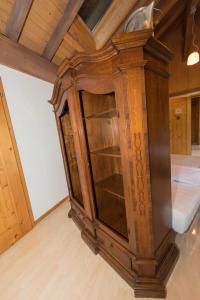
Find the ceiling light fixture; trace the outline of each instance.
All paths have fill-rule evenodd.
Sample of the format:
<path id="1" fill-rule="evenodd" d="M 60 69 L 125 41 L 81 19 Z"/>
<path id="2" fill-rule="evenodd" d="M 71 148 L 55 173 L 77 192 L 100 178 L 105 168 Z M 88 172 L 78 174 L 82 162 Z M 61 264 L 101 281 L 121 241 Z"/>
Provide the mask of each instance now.
<path id="1" fill-rule="evenodd" d="M 196 7 L 193 7 L 192 11 L 191 12 L 193 15 L 192 33 L 193 39 L 193 45 L 195 49 L 196 47 L 196 51 L 192 51 L 189 55 L 187 59 L 187 65 L 190 66 L 196 64 L 200 61 L 199 50 L 199 48 L 197 44 L 195 44 L 195 35 L 194 31 L 195 19 Z"/>
<path id="2" fill-rule="evenodd" d="M 200 61 L 199 53 L 197 51 L 193 51 L 195 52 L 190 53 L 187 59 L 187 65 L 190 66 L 196 64 Z"/>

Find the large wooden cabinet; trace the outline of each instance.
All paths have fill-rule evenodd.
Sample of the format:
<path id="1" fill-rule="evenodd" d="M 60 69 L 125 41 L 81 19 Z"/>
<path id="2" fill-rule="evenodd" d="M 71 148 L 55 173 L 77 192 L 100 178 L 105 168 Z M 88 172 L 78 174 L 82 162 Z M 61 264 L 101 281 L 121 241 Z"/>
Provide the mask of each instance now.
<path id="1" fill-rule="evenodd" d="M 171 227 L 172 217 L 171 194 L 170 159 L 169 115 L 168 86 L 168 63 L 173 56 L 167 48 L 152 37 L 152 32 L 148 31 L 134 33 L 127 33 L 114 37 L 108 45 L 103 49 L 94 53 L 84 53 L 76 56 L 70 61 L 65 61 L 59 68 L 58 77 L 51 102 L 54 106 L 58 125 L 68 181 L 70 189 L 71 209 L 69 215 L 80 227 L 82 237 L 92 250 L 96 253 L 100 253 L 108 262 L 134 289 L 136 297 L 166 297 L 165 283 L 178 257 L 178 251 L 174 242 L 175 234 Z"/>

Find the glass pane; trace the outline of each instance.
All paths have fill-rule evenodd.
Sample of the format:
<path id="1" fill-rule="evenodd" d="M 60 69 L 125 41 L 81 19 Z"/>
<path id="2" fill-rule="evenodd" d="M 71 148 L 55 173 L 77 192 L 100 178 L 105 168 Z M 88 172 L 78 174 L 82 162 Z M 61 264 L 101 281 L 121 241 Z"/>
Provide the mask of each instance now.
<path id="1" fill-rule="evenodd" d="M 110 5 L 112 4 L 113 0 L 85 0 L 80 10 L 79 9 L 79 14 L 84 21 L 86 23 L 90 30 L 93 30 L 97 24 L 102 18 L 105 14 Z"/>
<path id="2" fill-rule="evenodd" d="M 65 148 L 66 155 L 67 159 L 69 173 L 72 193 L 73 198 L 77 200 L 80 205 L 83 206 L 83 199 L 81 189 L 80 180 L 79 176 L 77 160 L 75 150 L 73 135 L 70 118 L 68 107 L 66 107 L 65 110 L 64 114 L 60 117 Z"/>
<path id="3" fill-rule="evenodd" d="M 125 204 L 122 175 L 121 164 L 121 157 L 119 144 L 118 113 L 116 109 L 115 97 L 114 93 L 103 95 L 96 95 L 84 92 L 81 92 L 81 102 L 83 118 L 88 146 L 93 183 L 93 187 L 95 196 L 96 211 L 98 219 L 112 229 L 121 235 L 126 238 L 128 237 L 127 230 Z"/>

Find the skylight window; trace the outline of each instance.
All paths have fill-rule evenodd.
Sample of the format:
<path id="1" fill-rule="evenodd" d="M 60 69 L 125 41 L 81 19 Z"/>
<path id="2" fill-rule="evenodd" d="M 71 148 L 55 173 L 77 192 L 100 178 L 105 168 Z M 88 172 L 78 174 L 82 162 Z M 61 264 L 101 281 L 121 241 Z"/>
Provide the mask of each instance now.
<path id="1" fill-rule="evenodd" d="M 113 1 L 114 0 L 86 0 L 82 6 L 79 12 L 79 14 L 84 21 L 87 25 L 91 31 L 92 31 L 102 18 Z"/>

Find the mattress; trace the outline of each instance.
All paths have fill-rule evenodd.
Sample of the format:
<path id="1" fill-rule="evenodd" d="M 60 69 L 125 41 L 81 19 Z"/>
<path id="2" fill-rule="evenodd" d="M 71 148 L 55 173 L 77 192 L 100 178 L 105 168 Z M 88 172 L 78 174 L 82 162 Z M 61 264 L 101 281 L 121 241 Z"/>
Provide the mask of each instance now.
<path id="1" fill-rule="evenodd" d="M 199 180 L 200 175 L 198 174 L 200 171 L 200 157 L 197 157 L 185 155 L 171 155 L 172 171 L 172 207 L 173 205 L 172 214 L 172 226 L 175 231 L 181 234 L 187 231 L 192 223 L 200 205 L 200 178 Z M 177 181 L 179 182 L 174 182 L 174 180 Z"/>
<path id="2" fill-rule="evenodd" d="M 181 234 L 187 231 L 189 228 L 198 210 L 200 203 L 200 185 L 196 186 L 192 186 L 187 184 L 176 182 L 172 182 L 172 208 L 173 206 L 172 213 L 172 226 L 175 231 Z"/>
<path id="3" fill-rule="evenodd" d="M 187 166 L 171 164 L 171 175 L 172 181 L 180 182 L 183 183 L 191 185 L 199 185 L 200 187 L 200 168 L 191 167 Z"/>
<path id="4" fill-rule="evenodd" d="M 200 168 L 200 157 L 188 155 L 178 155 L 172 154 L 171 157 L 171 163 L 174 164 L 178 165 L 187 166 L 198 168 Z"/>

